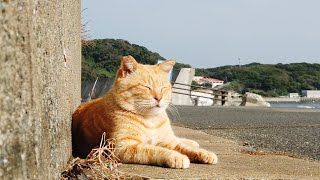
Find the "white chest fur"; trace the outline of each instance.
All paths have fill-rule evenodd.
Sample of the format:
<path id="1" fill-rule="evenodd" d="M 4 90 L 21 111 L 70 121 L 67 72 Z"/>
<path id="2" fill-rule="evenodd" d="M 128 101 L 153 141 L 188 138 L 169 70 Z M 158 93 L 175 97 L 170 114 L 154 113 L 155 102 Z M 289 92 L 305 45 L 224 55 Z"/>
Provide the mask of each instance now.
<path id="1" fill-rule="evenodd" d="M 158 118 L 149 117 L 151 118 L 147 118 L 144 120 L 144 124 L 148 127 L 145 131 L 143 135 L 143 143 L 152 145 L 156 145 L 157 144 L 159 140 L 158 139 L 159 133 L 158 135 L 159 129 L 155 129 L 159 124 L 160 123 Z"/>
<path id="2" fill-rule="evenodd" d="M 146 144 L 152 145 L 156 145 L 158 142 L 158 137 L 156 132 L 154 131 L 156 130 L 148 130 L 144 135 L 143 142 Z"/>
<path id="3" fill-rule="evenodd" d="M 145 118 L 143 123 L 150 129 L 152 129 L 156 127 L 157 126 L 159 125 L 157 124 L 162 123 L 158 120 L 160 119 L 156 117 L 148 117 L 146 118 Z"/>

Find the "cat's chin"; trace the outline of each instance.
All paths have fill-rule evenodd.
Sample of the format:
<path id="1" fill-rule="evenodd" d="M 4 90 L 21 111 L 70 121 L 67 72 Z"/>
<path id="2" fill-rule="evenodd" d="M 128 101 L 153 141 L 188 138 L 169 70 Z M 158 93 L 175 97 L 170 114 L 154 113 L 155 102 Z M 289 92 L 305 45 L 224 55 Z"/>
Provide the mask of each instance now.
<path id="1" fill-rule="evenodd" d="M 165 112 L 165 107 L 158 107 L 156 106 L 143 112 L 144 115 L 149 116 L 155 116 L 160 114 L 164 112 Z"/>

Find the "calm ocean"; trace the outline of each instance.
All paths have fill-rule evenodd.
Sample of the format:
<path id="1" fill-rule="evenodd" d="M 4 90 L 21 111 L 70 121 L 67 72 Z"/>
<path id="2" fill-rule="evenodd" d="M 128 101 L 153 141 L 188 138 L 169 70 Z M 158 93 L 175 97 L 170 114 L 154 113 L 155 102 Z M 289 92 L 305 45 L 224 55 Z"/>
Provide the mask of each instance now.
<path id="1" fill-rule="evenodd" d="M 305 108 L 320 108 L 320 102 L 270 102 L 272 108 L 273 107 L 288 107 Z"/>

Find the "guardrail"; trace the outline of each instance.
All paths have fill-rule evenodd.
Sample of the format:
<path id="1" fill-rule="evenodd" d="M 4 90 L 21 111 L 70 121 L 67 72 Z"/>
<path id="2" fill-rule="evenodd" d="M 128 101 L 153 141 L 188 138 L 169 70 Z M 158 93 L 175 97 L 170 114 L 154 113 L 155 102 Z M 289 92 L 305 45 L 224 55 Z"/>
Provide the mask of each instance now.
<path id="1" fill-rule="evenodd" d="M 210 88 L 199 86 L 185 84 L 173 82 L 171 82 L 172 84 L 173 89 L 173 93 L 180 94 L 188 96 L 192 99 L 194 100 L 194 104 L 197 105 L 199 98 L 204 98 L 211 99 L 214 101 L 213 105 L 218 104 L 215 102 L 221 102 L 221 105 L 225 105 L 225 104 L 228 100 L 226 97 L 228 96 L 228 92 L 225 90 L 221 90 L 213 88 Z M 88 81 L 83 81 L 81 87 L 81 94 L 82 102 L 86 102 L 92 99 L 94 99 L 103 96 L 109 89 L 112 85 L 114 80 L 113 78 L 99 78 L 99 79 Z M 198 89 L 204 90 L 205 89 L 212 91 L 210 93 L 208 92 L 203 92 Z"/>
<path id="2" fill-rule="evenodd" d="M 315 98 L 305 97 L 301 97 L 300 100 L 302 102 L 320 102 L 320 98 L 316 98 L 315 96 Z"/>
<path id="3" fill-rule="evenodd" d="M 197 99 L 202 98 L 212 99 L 214 101 L 221 101 L 221 105 L 223 106 L 229 100 L 225 97 L 228 97 L 228 93 L 226 90 L 222 90 L 218 89 L 205 87 L 193 85 L 171 82 L 172 84 L 172 93 L 185 95 L 190 96 L 190 98 L 195 100 L 195 105 L 197 105 Z M 210 92 L 204 92 L 200 90 L 205 90 L 203 89 L 212 91 L 212 93 Z M 204 95 L 199 95 L 199 94 L 203 94 Z M 196 93 L 191 93 L 194 92 Z M 214 102 L 213 105 L 215 104 Z"/>

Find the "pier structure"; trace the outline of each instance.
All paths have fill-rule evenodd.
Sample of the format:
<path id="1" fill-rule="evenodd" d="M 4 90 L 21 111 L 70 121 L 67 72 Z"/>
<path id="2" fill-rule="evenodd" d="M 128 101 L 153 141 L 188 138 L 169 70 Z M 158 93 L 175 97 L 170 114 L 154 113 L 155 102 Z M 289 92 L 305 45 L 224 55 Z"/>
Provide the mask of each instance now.
<path id="1" fill-rule="evenodd" d="M 306 97 L 302 97 L 301 99 L 300 97 L 300 102 L 320 102 L 320 97 L 318 98 L 311 98 L 313 97 L 310 98 Z"/>

